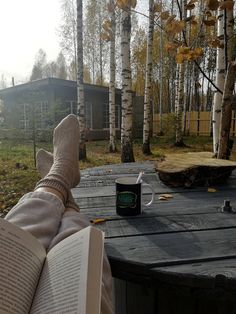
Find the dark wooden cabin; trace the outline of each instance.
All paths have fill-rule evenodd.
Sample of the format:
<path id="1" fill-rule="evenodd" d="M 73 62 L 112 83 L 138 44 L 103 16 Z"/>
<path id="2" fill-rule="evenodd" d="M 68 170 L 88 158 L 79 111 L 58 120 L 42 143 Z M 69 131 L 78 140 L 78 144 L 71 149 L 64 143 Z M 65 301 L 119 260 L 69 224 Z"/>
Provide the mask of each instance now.
<path id="1" fill-rule="evenodd" d="M 4 125 L 9 129 L 24 129 L 22 130 L 32 129 L 33 124 L 37 130 L 45 130 L 50 129 L 64 117 L 70 113 L 77 114 L 77 93 L 76 82 L 72 81 L 54 78 L 45 78 L 45 79 L 34 81 L 0 90 L 0 98 L 3 102 Z M 84 84 L 85 102 L 85 109 L 87 133 L 88 139 L 105 139 L 109 138 L 109 98 L 108 87 L 94 85 L 88 84 Z M 143 97 L 138 97 L 133 93 L 134 110 L 133 111 L 133 123 L 134 127 L 133 132 L 134 137 L 142 137 L 143 109 Z M 117 135 L 119 136 L 120 132 L 121 118 L 121 89 L 116 89 L 116 113 Z"/>

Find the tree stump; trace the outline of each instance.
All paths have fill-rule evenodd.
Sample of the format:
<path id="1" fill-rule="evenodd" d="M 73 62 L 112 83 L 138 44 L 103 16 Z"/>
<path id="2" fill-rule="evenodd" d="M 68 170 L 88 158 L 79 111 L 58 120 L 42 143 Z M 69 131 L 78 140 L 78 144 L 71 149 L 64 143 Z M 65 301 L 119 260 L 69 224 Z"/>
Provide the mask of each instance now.
<path id="1" fill-rule="evenodd" d="M 164 160 L 157 162 L 156 167 L 160 180 L 164 182 L 167 186 L 178 187 L 205 186 L 220 184 L 224 183 L 228 178 L 236 167 L 236 162 L 234 162 L 227 160 L 213 158 L 213 153 L 209 152 L 192 152 L 194 153 L 189 153 L 173 154 L 165 156 Z"/>

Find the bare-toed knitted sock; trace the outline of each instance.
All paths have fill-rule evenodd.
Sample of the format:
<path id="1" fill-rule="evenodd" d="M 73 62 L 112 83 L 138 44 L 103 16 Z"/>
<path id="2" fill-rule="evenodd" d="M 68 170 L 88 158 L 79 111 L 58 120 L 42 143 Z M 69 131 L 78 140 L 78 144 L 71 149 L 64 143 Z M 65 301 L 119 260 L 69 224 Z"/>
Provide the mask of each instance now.
<path id="1" fill-rule="evenodd" d="M 49 172 L 43 179 L 38 182 L 35 189 L 42 187 L 48 187 L 53 188 L 58 191 L 62 195 L 64 200 L 64 204 L 67 202 L 69 191 L 71 188 L 77 185 L 80 179 L 80 174 L 78 164 L 79 140 L 79 127 L 78 120 L 76 116 L 71 114 L 64 118 L 54 130 L 53 139 L 53 150 L 54 161 L 52 166 Z"/>
<path id="2" fill-rule="evenodd" d="M 49 172 L 53 164 L 53 154 L 43 149 L 41 149 L 37 152 L 36 159 L 36 166 L 41 178 L 44 178 Z M 68 195 L 68 200 L 66 201 L 65 208 L 71 208 L 77 211 L 81 211 L 80 210 L 78 206 L 75 202 L 71 192 L 70 189 Z"/>

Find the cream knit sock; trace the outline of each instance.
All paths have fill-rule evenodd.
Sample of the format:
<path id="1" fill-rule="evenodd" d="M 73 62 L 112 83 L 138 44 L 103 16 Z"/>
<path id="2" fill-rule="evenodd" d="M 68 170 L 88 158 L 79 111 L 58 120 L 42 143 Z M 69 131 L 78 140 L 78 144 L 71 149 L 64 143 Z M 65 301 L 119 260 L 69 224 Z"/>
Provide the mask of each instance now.
<path id="1" fill-rule="evenodd" d="M 36 189 L 40 187 L 49 187 L 53 188 L 61 193 L 64 199 L 64 203 L 66 204 L 68 199 L 69 192 L 71 188 L 77 185 L 80 179 L 80 174 L 78 164 L 79 140 L 79 126 L 77 117 L 74 115 L 69 115 L 61 121 L 59 125 L 54 129 L 53 142 L 53 146 L 54 150 L 53 154 L 54 158 L 52 166 L 49 171 L 47 175 L 41 180 L 40 180 L 36 186 Z"/>
<path id="2" fill-rule="evenodd" d="M 36 166 L 41 178 L 44 178 L 49 172 L 53 164 L 53 154 L 43 149 L 41 149 L 37 152 L 36 159 Z M 68 199 L 65 205 L 65 208 L 71 208 L 77 211 L 80 211 L 79 207 L 74 200 L 74 199 L 70 190 L 69 189 Z"/>

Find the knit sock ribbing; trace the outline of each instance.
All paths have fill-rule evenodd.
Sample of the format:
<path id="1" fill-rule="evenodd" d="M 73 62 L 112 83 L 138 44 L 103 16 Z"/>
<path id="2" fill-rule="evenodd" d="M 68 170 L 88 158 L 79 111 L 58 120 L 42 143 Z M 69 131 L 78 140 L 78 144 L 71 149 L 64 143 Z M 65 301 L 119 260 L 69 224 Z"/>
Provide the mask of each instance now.
<path id="1" fill-rule="evenodd" d="M 48 187 L 53 188 L 63 195 L 65 205 L 68 199 L 69 193 L 71 188 L 77 185 L 80 179 L 80 174 L 78 164 L 79 138 L 79 126 L 77 118 L 73 115 L 69 115 L 61 121 L 59 125 L 54 129 L 53 142 L 54 152 L 53 154 L 54 158 L 52 166 L 49 171 L 44 178 L 40 180 L 36 186 L 36 189 L 42 187 Z"/>
<path id="2" fill-rule="evenodd" d="M 49 172 L 53 164 L 53 154 L 45 150 L 41 149 L 37 152 L 36 159 L 36 166 L 41 178 L 44 178 Z M 71 208 L 77 211 L 79 211 L 80 210 L 78 206 L 75 202 L 71 192 L 70 189 L 68 193 L 68 198 L 65 204 L 66 209 L 67 208 Z"/>

